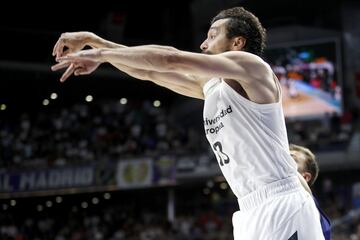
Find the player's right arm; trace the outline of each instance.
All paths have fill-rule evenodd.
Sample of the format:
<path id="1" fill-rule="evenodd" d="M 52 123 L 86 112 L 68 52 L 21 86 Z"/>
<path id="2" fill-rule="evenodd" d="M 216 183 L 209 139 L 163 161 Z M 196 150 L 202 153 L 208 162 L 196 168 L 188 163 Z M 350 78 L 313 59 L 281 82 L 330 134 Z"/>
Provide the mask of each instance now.
<path id="1" fill-rule="evenodd" d="M 202 99 L 204 98 L 202 90 L 194 76 L 171 72 L 159 72 L 148 70 L 137 69 L 117 63 L 109 63 L 121 71 L 135 78 L 142 80 L 149 80 L 160 86 L 165 87 L 177 93 L 190 97 Z M 53 55 L 57 59 L 69 53 L 76 52 L 82 49 L 86 46 L 90 46 L 92 48 L 127 48 L 127 46 L 115 43 L 102 38 L 91 32 L 74 32 L 72 33 L 63 33 L 55 44 L 53 51 Z M 97 68 L 92 68 L 90 72 L 86 68 L 81 71 L 81 69 L 76 69 L 75 65 L 66 71 L 61 79 L 65 79 L 72 74 L 72 71 L 75 71 L 75 75 L 89 74 Z M 57 70 L 64 67 L 68 67 L 71 65 L 64 63 L 55 65 L 52 69 Z M 151 45 L 154 48 L 172 48 L 170 47 Z M 90 62 L 83 62 L 79 64 L 83 66 Z M 96 63 L 90 63 L 92 66 Z"/>

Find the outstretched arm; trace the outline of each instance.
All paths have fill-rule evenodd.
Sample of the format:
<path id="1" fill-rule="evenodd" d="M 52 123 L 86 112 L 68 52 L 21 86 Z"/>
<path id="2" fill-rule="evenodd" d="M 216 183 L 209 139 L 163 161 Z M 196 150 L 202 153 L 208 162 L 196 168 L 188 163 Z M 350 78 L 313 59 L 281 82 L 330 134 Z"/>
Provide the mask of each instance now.
<path id="1" fill-rule="evenodd" d="M 149 80 L 159 85 L 186 96 L 203 99 L 203 95 L 202 90 L 193 76 L 171 72 L 161 72 L 151 71 L 129 67 L 122 64 L 109 62 L 114 66 L 121 71 L 135 78 L 143 80 Z M 72 32 L 70 33 L 63 33 L 56 43 L 53 49 L 53 55 L 58 59 L 70 53 L 76 52 L 82 49 L 86 46 L 89 46 L 93 48 L 127 48 L 127 46 L 115 43 L 102 38 L 90 32 Z M 72 63 L 68 62 L 64 62 L 57 64 L 52 67 L 52 70 L 56 71 L 62 68 L 67 68 L 60 80 L 64 81 L 72 74 L 78 75 L 89 74 L 93 72 L 100 64 L 88 59 L 87 60 L 79 61 Z M 173 49 L 170 47 L 152 45 L 148 46 L 150 47 L 160 49 Z"/>
<path id="2" fill-rule="evenodd" d="M 169 89 L 175 92 L 185 96 L 201 99 L 205 99 L 202 90 L 195 77 L 190 75 L 177 73 L 173 72 L 159 72 L 134 68 L 117 63 L 113 62 L 109 63 L 121 71 L 124 72 L 133 77 L 142 80 L 148 80 L 153 82 L 158 85 Z M 93 48 L 128 48 L 127 46 L 119 44 L 103 39 L 99 37 L 93 37 L 87 44 Z M 153 45 L 148 45 L 150 48 L 168 50 L 175 50 L 175 48 L 165 46 Z"/>
<path id="3" fill-rule="evenodd" d="M 159 72 L 174 72 L 208 78 L 217 77 L 228 79 L 236 79 L 243 83 L 252 82 L 257 79 L 261 79 L 270 72 L 270 67 L 260 58 L 252 54 L 241 51 L 231 51 L 213 55 L 209 55 L 177 50 L 177 49 L 170 47 L 151 45 L 144 46 L 113 48 L 105 48 L 86 50 L 64 56 L 60 60 L 90 59 L 101 62 L 117 63 L 135 68 Z"/>
<path id="4" fill-rule="evenodd" d="M 70 61 L 75 62 L 81 60 L 91 59 L 93 61 L 98 61 L 99 63 L 108 62 L 112 64 L 119 64 L 133 68 L 157 72 L 170 72 L 179 74 L 196 76 L 197 86 L 201 89 L 208 80 L 214 77 L 236 80 L 246 91 L 251 101 L 258 103 L 272 103 L 279 100 L 278 90 L 270 66 L 259 57 L 250 53 L 239 51 L 232 51 L 211 55 L 202 54 L 183 51 L 170 47 L 151 45 L 133 47 L 117 48 L 113 49 L 105 48 L 85 50 L 59 58 L 60 61 Z"/>
<path id="5" fill-rule="evenodd" d="M 225 79 L 232 79 L 238 81 L 245 90 L 252 101 L 259 103 L 269 103 L 274 102 L 278 94 L 271 68 L 260 58 L 252 54 L 241 51 L 231 51 L 219 54 L 210 55 L 181 51 L 172 47 L 153 45 L 130 47 L 118 44 L 96 37 L 85 37 L 81 43 L 93 47 L 106 47 L 96 49 L 86 50 L 75 52 L 63 52 L 63 46 L 68 45 L 69 39 L 65 37 L 62 41 L 60 38 L 54 49 L 53 54 L 57 56 L 57 60 L 61 62 L 55 66 L 56 69 L 69 67 L 61 80 L 63 81 L 73 73 L 77 74 L 83 70 L 75 63 L 85 61 L 95 61 L 99 63 L 108 62 L 115 66 L 125 66 L 130 69 L 155 72 L 157 77 L 172 77 L 177 76 L 183 80 L 187 79 L 192 81 L 180 81 L 186 89 L 194 89 L 195 86 L 197 92 L 202 92 L 202 88 L 206 81 L 214 77 L 219 77 Z M 167 79 L 171 90 L 171 86 L 179 78 L 175 78 L 174 81 Z M 189 79 L 189 75 L 197 77 Z M 164 76 L 160 73 L 166 73 Z M 72 63 L 70 66 L 68 62 Z"/>

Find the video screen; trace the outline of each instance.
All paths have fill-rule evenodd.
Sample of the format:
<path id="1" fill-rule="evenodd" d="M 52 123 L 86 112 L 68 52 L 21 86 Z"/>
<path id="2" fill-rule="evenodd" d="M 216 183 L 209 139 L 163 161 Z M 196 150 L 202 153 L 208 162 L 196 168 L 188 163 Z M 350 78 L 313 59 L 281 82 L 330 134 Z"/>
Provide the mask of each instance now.
<path id="1" fill-rule="evenodd" d="M 288 43 L 281 46 L 268 48 L 265 52 L 265 58 L 272 68 L 281 83 L 283 91 L 283 105 L 285 117 L 290 118 L 318 118 L 330 114 L 342 114 L 342 91 L 340 75 L 341 69 L 341 56 L 338 42 L 335 38 L 334 40 L 318 41 L 302 43 Z"/>

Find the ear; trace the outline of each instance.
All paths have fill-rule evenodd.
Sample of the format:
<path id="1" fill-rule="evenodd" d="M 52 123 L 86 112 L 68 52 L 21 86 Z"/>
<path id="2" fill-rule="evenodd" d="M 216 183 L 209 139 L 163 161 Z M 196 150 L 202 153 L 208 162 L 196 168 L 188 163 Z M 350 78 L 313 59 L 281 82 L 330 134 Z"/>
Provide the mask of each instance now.
<path id="1" fill-rule="evenodd" d="M 238 37 L 234 37 L 233 42 L 233 46 L 234 50 L 241 50 L 245 47 L 246 41 L 246 39 L 244 37 L 240 36 Z"/>
<path id="2" fill-rule="evenodd" d="M 308 172 L 304 172 L 303 174 L 302 172 L 302 175 L 306 181 L 308 184 L 309 182 L 312 178 L 312 174 Z"/>

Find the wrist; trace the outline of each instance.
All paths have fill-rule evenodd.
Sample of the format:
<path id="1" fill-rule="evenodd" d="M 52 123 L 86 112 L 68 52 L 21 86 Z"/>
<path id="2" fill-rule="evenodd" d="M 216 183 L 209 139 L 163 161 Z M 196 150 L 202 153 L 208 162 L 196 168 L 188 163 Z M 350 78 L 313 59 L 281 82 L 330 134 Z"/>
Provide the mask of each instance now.
<path id="1" fill-rule="evenodd" d="M 100 48 L 105 47 L 104 40 L 102 38 L 91 32 L 86 32 L 86 34 L 84 40 L 85 45 L 87 45 L 93 48 Z"/>

